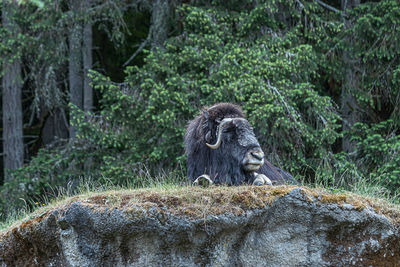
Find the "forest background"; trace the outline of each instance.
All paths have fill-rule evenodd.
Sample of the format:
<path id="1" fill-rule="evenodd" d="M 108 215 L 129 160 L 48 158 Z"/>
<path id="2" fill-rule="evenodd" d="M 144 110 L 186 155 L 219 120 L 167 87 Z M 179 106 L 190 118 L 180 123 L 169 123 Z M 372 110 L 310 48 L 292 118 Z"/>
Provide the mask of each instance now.
<path id="1" fill-rule="evenodd" d="M 183 138 L 186 123 L 196 115 L 201 107 L 219 102 L 232 102 L 241 105 L 255 131 L 268 160 L 291 173 L 306 184 L 321 184 L 333 190 L 357 190 L 371 187 L 378 196 L 399 194 L 400 173 L 400 2 L 395 0 L 373 1 L 347 0 L 258 0 L 170 1 L 153 0 L 3 0 L 0 5 L 2 24 L 0 31 L 0 73 L 2 80 L 2 153 L 0 184 L 0 221 L 21 208 L 29 209 L 41 200 L 54 197 L 64 189 L 73 191 L 82 180 L 141 186 L 145 177 L 178 177 L 185 182 L 185 157 L 183 149 Z"/>

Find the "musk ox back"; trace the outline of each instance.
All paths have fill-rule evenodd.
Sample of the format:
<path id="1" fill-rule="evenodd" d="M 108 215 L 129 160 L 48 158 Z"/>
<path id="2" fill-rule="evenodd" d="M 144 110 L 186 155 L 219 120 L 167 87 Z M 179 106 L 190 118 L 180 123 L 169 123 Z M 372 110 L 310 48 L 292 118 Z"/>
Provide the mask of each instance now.
<path id="1" fill-rule="evenodd" d="M 208 108 L 204 108 L 198 116 L 189 123 L 184 139 L 185 151 L 188 157 L 188 177 L 192 182 L 202 175 L 208 175 L 213 182 L 217 184 L 239 185 L 245 183 L 253 183 L 259 174 L 265 175 L 274 183 L 280 184 L 293 179 L 291 175 L 274 166 L 264 158 L 264 154 L 256 138 L 250 123 L 246 120 L 243 112 L 239 106 L 229 103 L 220 103 Z"/>

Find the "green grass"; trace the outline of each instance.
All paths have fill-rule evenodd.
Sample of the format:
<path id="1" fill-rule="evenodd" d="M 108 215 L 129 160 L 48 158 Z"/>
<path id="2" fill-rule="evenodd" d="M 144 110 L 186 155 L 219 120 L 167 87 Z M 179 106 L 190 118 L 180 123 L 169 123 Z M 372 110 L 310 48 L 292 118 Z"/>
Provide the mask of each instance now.
<path id="1" fill-rule="evenodd" d="M 378 198 L 384 200 L 389 203 L 395 205 L 400 205 L 400 189 L 394 192 L 390 190 L 385 185 L 386 181 L 385 177 L 378 177 L 373 179 L 369 177 L 365 177 L 357 171 L 353 170 L 346 172 L 336 172 L 331 168 L 324 169 L 330 171 L 318 172 L 314 179 L 314 183 L 305 185 L 318 188 L 324 188 L 333 193 L 349 192 L 352 193 L 369 198 Z"/>
<path id="2" fill-rule="evenodd" d="M 119 191 L 143 188 L 151 188 L 155 189 L 160 188 L 169 189 L 184 186 L 188 184 L 182 170 L 174 171 L 170 173 L 162 172 L 155 176 L 152 176 L 148 170 L 144 168 L 138 176 L 131 180 L 123 184 L 115 184 L 109 179 L 105 177 L 96 180 L 89 178 L 81 178 L 76 188 L 68 187 L 53 188 L 52 198 L 45 194 L 39 201 L 21 199 L 25 203 L 24 208 L 17 210 L 12 213 L 7 215 L 6 219 L 0 222 L 0 232 L 4 231 L 17 222 L 31 218 L 39 213 L 46 211 L 46 209 L 50 208 L 62 202 L 71 197 L 79 195 L 83 197 L 98 193 L 110 191 Z"/>

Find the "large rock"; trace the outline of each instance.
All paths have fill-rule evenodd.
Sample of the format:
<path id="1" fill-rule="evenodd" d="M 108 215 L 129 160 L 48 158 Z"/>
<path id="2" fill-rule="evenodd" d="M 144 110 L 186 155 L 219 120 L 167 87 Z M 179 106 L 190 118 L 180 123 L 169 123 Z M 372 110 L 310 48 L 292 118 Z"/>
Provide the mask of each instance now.
<path id="1" fill-rule="evenodd" d="M 63 206 L 56 207 L 33 219 L 27 221 L 0 235 L 0 266 L 198 266 L 400 266 L 400 241 L 397 210 L 384 209 L 389 216 L 381 215 L 377 207 L 371 207 L 369 202 L 340 195 L 323 194 L 309 189 L 282 186 L 277 188 L 263 187 L 259 188 L 245 187 L 194 189 L 195 197 L 164 195 L 160 193 L 142 192 L 128 196 L 122 194 L 108 203 L 104 194 L 87 199 L 71 200 Z"/>

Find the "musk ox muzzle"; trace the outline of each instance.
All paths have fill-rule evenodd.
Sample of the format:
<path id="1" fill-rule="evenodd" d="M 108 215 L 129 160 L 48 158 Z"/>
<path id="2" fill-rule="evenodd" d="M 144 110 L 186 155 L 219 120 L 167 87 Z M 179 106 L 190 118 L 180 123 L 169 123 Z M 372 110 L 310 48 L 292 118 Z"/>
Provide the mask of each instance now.
<path id="1" fill-rule="evenodd" d="M 262 148 L 258 148 L 256 149 L 252 149 L 247 152 L 246 153 L 244 158 L 242 162 L 242 166 L 245 171 L 250 172 L 254 172 L 258 170 L 264 163 L 264 152 L 260 149 Z"/>

